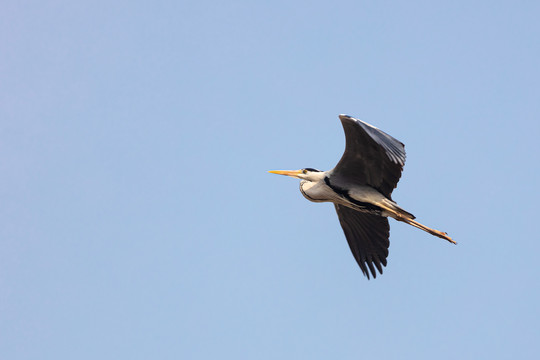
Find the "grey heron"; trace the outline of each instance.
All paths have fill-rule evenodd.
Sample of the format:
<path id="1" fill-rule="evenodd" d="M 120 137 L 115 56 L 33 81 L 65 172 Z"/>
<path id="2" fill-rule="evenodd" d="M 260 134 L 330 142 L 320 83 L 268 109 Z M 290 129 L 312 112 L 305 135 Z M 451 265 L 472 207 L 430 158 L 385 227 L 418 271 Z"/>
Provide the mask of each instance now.
<path id="1" fill-rule="evenodd" d="M 382 274 L 382 267 L 387 265 L 389 241 L 389 226 L 388 217 L 411 225 L 450 242 L 456 244 L 446 233 L 428 227 L 415 221 L 415 216 L 405 210 L 392 200 L 391 194 L 399 181 L 406 158 L 404 144 L 377 128 L 365 122 L 346 115 L 339 115 L 345 134 L 346 142 L 345 151 L 337 165 L 331 170 L 325 171 L 309 168 L 291 171 L 287 170 L 268 171 L 272 173 L 289 176 L 301 179 L 300 190 L 305 198 L 313 202 L 333 202 L 339 220 L 352 253 L 365 276 L 369 279 L 371 274 L 375 279 L 377 274 L 375 268 Z"/>

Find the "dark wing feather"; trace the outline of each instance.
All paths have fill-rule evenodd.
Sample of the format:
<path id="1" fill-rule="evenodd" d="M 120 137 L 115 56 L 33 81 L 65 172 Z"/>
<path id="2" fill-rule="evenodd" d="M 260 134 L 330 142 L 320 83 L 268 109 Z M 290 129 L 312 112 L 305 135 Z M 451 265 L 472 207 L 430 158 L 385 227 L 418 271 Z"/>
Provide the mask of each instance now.
<path id="1" fill-rule="evenodd" d="M 357 211 L 342 205 L 335 204 L 337 214 L 350 248 L 357 262 L 365 276 L 370 277 L 370 272 L 375 279 L 377 274 L 375 267 L 382 275 L 383 271 L 382 266 L 386 266 L 389 246 L 389 225 L 388 218 Z"/>
<path id="2" fill-rule="evenodd" d="M 346 147 L 342 158 L 333 170 L 331 175 L 336 184 L 365 184 L 373 187 L 389 198 L 400 178 L 405 161 L 405 153 L 404 144 L 380 130 L 360 120 L 344 115 L 340 115 L 346 138 Z"/>

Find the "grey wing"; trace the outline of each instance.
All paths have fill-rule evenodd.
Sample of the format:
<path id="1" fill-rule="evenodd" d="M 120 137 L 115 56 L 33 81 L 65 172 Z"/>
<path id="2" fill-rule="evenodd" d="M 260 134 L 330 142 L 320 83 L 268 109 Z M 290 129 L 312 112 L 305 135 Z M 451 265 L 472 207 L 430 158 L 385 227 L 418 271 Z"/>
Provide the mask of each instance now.
<path id="1" fill-rule="evenodd" d="M 346 138 L 346 147 L 343 156 L 331 173 L 337 184 L 366 184 L 375 188 L 384 195 L 389 197 L 399 181 L 406 158 L 404 144 L 377 128 L 360 120 L 344 115 L 340 115 Z"/>
<path id="2" fill-rule="evenodd" d="M 375 266 L 381 275 L 383 272 L 382 266 L 386 266 L 389 246 L 389 226 L 388 219 L 385 217 L 359 212 L 342 205 L 335 204 L 337 214 L 350 248 L 354 256 L 364 275 L 369 279 L 371 274 L 375 279 L 377 274 Z"/>

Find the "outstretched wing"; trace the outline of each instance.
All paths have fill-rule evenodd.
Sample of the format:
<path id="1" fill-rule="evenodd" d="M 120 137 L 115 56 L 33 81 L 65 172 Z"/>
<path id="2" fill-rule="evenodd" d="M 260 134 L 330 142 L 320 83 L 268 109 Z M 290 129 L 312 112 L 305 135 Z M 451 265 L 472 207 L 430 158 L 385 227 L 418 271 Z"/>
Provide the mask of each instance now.
<path id="1" fill-rule="evenodd" d="M 389 198 L 393 190 L 399 181 L 406 158 L 404 144 L 377 128 L 360 120 L 344 115 L 340 115 L 346 138 L 346 147 L 342 158 L 332 171 L 331 176 L 335 183 L 339 185 L 356 184 L 363 184 L 371 186 Z"/>
<path id="2" fill-rule="evenodd" d="M 385 217 L 359 212 L 342 205 L 334 204 L 337 212 L 338 217 L 352 253 L 365 276 L 369 279 L 370 277 L 369 270 L 372 275 L 375 279 L 377 274 L 375 266 L 381 275 L 383 273 L 382 266 L 386 266 L 389 246 L 389 226 L 388 219 Z"/>

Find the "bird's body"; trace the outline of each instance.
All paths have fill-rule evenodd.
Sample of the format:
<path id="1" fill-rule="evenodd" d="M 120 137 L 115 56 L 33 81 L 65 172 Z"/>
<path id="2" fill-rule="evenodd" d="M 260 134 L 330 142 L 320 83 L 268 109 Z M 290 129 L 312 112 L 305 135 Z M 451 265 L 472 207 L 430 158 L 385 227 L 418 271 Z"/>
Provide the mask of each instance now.
<path id="1" fill-rule="evenodd" d="M 311 168 L 292 171 L 269 171 L 273 173 L 300 178 L 300 190 L 304 197 L 313 202 L 330 202 L 334 203 L 340 222 L 352 252 L 364 274 L 369 278 L 369 273 L 376 277 L 375 267 L 382 273 L 382 265 L 386 266 L 389 246 L 389 230 L 388 217 L 407 223 L 434 235 L 455 243 L 446 233 L 433 229 L 414 221 L 415 217 L 397 205 L 390 197 L 400 178 L 405 159 L 404 145 L 386 133 L 364 122 L 345 115 L 339 115 L 344 128 L 346 137 L 346 149 L 340 161 L 333 170 L 322 171 Z"/>

